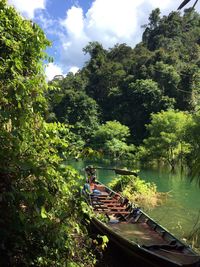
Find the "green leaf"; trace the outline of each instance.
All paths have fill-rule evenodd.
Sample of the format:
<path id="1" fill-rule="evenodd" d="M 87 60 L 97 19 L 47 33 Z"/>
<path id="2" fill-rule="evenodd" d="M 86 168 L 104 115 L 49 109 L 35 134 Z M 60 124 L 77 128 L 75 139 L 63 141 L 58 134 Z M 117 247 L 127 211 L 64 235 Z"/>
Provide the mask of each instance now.
<path id="1" fill-rule="evenodd" d="M 41 217 L 43 218 L 47 218 L 47 216 L 48 218 L 47 213 L 44 206 L 42 206 L 41 209 Z"/>

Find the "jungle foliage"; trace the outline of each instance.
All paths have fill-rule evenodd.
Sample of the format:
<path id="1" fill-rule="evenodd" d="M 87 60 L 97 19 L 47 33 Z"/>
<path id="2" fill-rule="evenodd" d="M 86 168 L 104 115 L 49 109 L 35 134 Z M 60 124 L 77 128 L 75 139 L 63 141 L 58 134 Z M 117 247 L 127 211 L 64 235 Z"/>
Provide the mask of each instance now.
<path id="1" fill-rule="evenodd" d="M 45 97 L 48 89 L 43 71 L 43 60 L 48 59 L 43 51 L 50 44 L 42 30 L 36 24 L 24 19 L 11 7 L 6 5 L 6 0 L 1 0 L 0 5 L 0 109 L 0 141 L 1 145 L 0 156 L 0 208 L 1 212 L 0 227 L 0 266 L 78 266 L 93 265 L 94 259 L 91 253 L 86 249 L 90 247 L 90 238 L 86 239 L 85 230 L 81 223 L 84 213 L 88 213 L 86 204 L 80 199 L 79 190 L 82 179 L 78 173 L 70 167 L 63 165 L 63 159 L 78 152 L 79 146 L 72 142 L 74 135 L 67 124 L 53 122 L 47 123 L 44 118 L 47 111 L 48 104 Z"/>
<path id="2" fill-rule="evenodd" d="M 159 159 L 165 162 L 165 161 L 174 169 L 178 162 L 184 163 L 183 162 L 191 152 L 192 147 L 191 142 L 187 137 L 187 133 L 194 123 L 191 115 L 180 111 L 169 110 L 167 111 L 162 111 L 156 114 L 152 114 L 151 119 L 151 124 L 147 125 L 147 129 L 149 132 L 149 137 L 144 140 L 144 145 L 140 147 L 138 155 L 143 160 L 151 161 Z"/>
<path id="3" fill-rule="evenodd" d="M 153 10 L 149 17 L 148 25 L 143 25 L 144 30 L 141 42 L 132 48 L 125 44 L 116 44 L 113 48 L 105 49 L 99 42 L 91 42 L 85 47 L 83 52 L 89 54 L 90 58 L 76 74 L 69 73 L 63 80 L 53 80 L 50 84 L 60 89 L 52 92 L 49 104 L 53 121 L 72 123 L 74 127 L 73 132 L 84 139 L 85 144 L 115 158 L 139 158 L 145 161 L 154 160 L 167 162 L 173 167 L 178 162 L 190 163 L 194 144 L 192 138 L 187 139 L 188 131 L 196 118 L 193 114 L 199 110 L 200 82 L 200 73 L 199 69 L 200 63 L 200 16 L 194 9 L 190 8 L 181 12 L 172 12 L 167 16 L 160 17 L 160 9 Z M 118 125 L 124 128 L 124 135 L 126 131 L 124 127 L 128 127 L 130 134 L 123 140 L 115 136 L 115 128 L 117 133 Z M 108 124 L 114 129 L 111 136 Z M 85 99 L 80 104 L 80 96 Z"/>
<path id="4" fill-rule="evenodd" d="M 104 124 L 100 125 L 96 131 L 95 130 L 91 138 L 91 145 L 95 150 L 99 150 L 100 151 L 105 155 L 111 156 L 109 157 L 116 160 L 118 160 L 128 158 L 129 158 L 131 154 L 135 149 L 134 145 L 127 145 L 126 141 L 130 134 L 129 128 L 127 126 L 123 125 L 116 121 L 108 121 Z"/>

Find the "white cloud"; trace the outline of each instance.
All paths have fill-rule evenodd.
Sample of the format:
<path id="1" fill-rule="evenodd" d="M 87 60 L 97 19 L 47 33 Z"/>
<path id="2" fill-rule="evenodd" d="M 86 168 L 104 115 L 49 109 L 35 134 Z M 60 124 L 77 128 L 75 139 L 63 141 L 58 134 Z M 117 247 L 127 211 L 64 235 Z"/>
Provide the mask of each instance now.
<path id="1" fill-rule="evenodd" d="M 63 52 L 62 52 L 63 64 L 70 66 L 74 65 L 81 67 L 87 58 L 83 54 L 82 49 L 91 41 L 99 41 L 106 48 L 112 47 L 117 43 L 126 43 L 133 47 L 141 40 L 142 32 L 141 25 L 147 24 L 149 15 L 153 9 L 159 7 L 164 15 L 173 10 L 176 10 L 178 3 L 173 0 L 164 0 L 166 1 L 155 0 L 94 0 L 89 10 L 84 14 L 82 8 L 73 6 L 66 13 L 66 18 L 61 23 L 65 30 L 64 35 L 61 39 Z"/>
<path id="2" fill-rule="evenodd" d="M 73 66 L 69 68 L 69 72 L 72 72 L 74 74 L 78 72 L 79 68 L 77 66 Z"/>
<path id="3" fill-rule="evenodd" d="M 117 0 L 95 0 L 92 6 L 88 11 L 86 15 L 86 31 L 89 36 L 93 38 L 97 38 L 99 40 L 103 40 L 106 44 L 107 47 L 109 44 L 113 45 L 114 40 L 129 40 L 132 35 L 136 32 L 137 28 L 137 10 L 144 0 L 125 0 L 121 1 L 121 0 L 115 1 Z"/>
<path id="4" fill-rule="evenodd" d="M 45 71 L 45 75 L 46 73 L 47 80 L 51 80 L 57 75 L 64 75 L 63 72 L 62 68 L 59 66 L 53 63 L 50 63 L 46 66 Z"/>
<path id="5" fill-rule="evenodd" d="M 83 10 L 80 8 L 73 6 L 72 8 L 67 11 L 67 15 L 66 19 L 62 22 L 61 23 L 67 30 L 69 35 L 75 38 L 80 38 L 84 34 L 83 29 L 84 31 L 84 23 Z"/>
<path id="6" fill-rule="evenodd" d="M 34 18 L 34 14 L 37 9 L 45 9 L 45 6 L 46 0 L 8 0 L 8 3 L 14 6 L 21 14 L 30 19 Z"/>
<path id="7" fill-rule="evenodd" d="M 73 66 L 82 66 L 86 59 L 82 51 L 82 48 L 86 46 L 87 43 L 91 40 L 87 35 L 85 32 L 85 23 L 84 18 L 83 11 L 81 8 L 73 6 L 71 9 L 67 10 L 66 16 L 65 20 L 61 21 L 61 25 L 64 29 L 64 33 L 61 39 L 63 52 L 62 50 L 61 54 L 62 52 L 62 60 L 64 65 Z"/>

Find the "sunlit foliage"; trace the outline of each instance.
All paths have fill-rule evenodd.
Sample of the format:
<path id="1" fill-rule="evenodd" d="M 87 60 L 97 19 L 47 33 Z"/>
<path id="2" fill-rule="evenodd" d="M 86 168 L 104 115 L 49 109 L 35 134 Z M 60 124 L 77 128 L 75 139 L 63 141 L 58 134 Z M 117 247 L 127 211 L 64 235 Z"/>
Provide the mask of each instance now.
<path id="1" fill-rule="evenodd" d="M 149 133 L 149 137 L 144 140 L 144 144 L 143 149 L 140 149 L 140 153 L 141 158 L 146 156 L 148 161 L 158 160 L 159 161 L 164 161 L 168 163 L 173 169 L 178 162 L 184 160 L 187 155 L 191 152 L 191 147 L 190 143 L 185 141 L 187 129 L 191 127 L 193 123 L 192 116 L 186 113 L 172 110 L 169 110 L 164 112 L 164 111 L 156 114 L 152 114 L 152 118 L 151 122 L 147 127 Z"/>
<path id="2" fill-rule="evenodd" d="M 71 144 L 72 135 L 68 126 L 60 123 L 46 123 L 43 117 L 46 113 L 47 105 L 45 97 L 47 86 L 43 72 L 43 60 L 47 59 L 44 50 L 50 44 L 43 32 L 36 24 L 22 18 L 12 7 L 8 7 L 5 0 L 1 0 L 0 5 L 0 108 L 0 141 L 1 145 L 0 156 L 0 206 L 1 210 L 0 229 L 0 247 L 1 253 L 0 266 L 70 266 L 70 262 L 75 266 L 83 266 L 93 264 L 93 256 L 85 250 L 90 246 L 90 239 L 85 240 L 84 227 L 80 228 L 80 222 L 88 208 L 81 200 L 79 193 L 81 178 L 71 167 L 64 166 L 62 158 L 73 154 L 79 148 Z"/>

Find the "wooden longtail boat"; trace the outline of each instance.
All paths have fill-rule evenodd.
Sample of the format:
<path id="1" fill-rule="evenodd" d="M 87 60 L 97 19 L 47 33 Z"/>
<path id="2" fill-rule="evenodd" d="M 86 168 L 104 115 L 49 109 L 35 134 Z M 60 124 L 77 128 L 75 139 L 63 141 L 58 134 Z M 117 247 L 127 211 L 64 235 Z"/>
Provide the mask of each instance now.
<path id="1" fill-rule="evenodd" d="M 190 246 L 179 240 L 151 218 L 144 212 L 119 194 L 111 190 L 111 189 L 99 182 L 90 183 L 90 188 L 93 193 L 87 195 L 87 200 L 96 214 L 103 214 L 106 216 L 94 216 L 91 221 L 93 225 L 101 234 L 105 235 L 123 251 L 132 258 L 133 261 L 137 260 L 141 263 L 138 267 L 144 266 L 153 267 L 164 267 L 183 266 L 200 267 L 200 255 L 193 251 Z M 100 217 L 105 217 L 104 219 L 100 219 Z"/>

